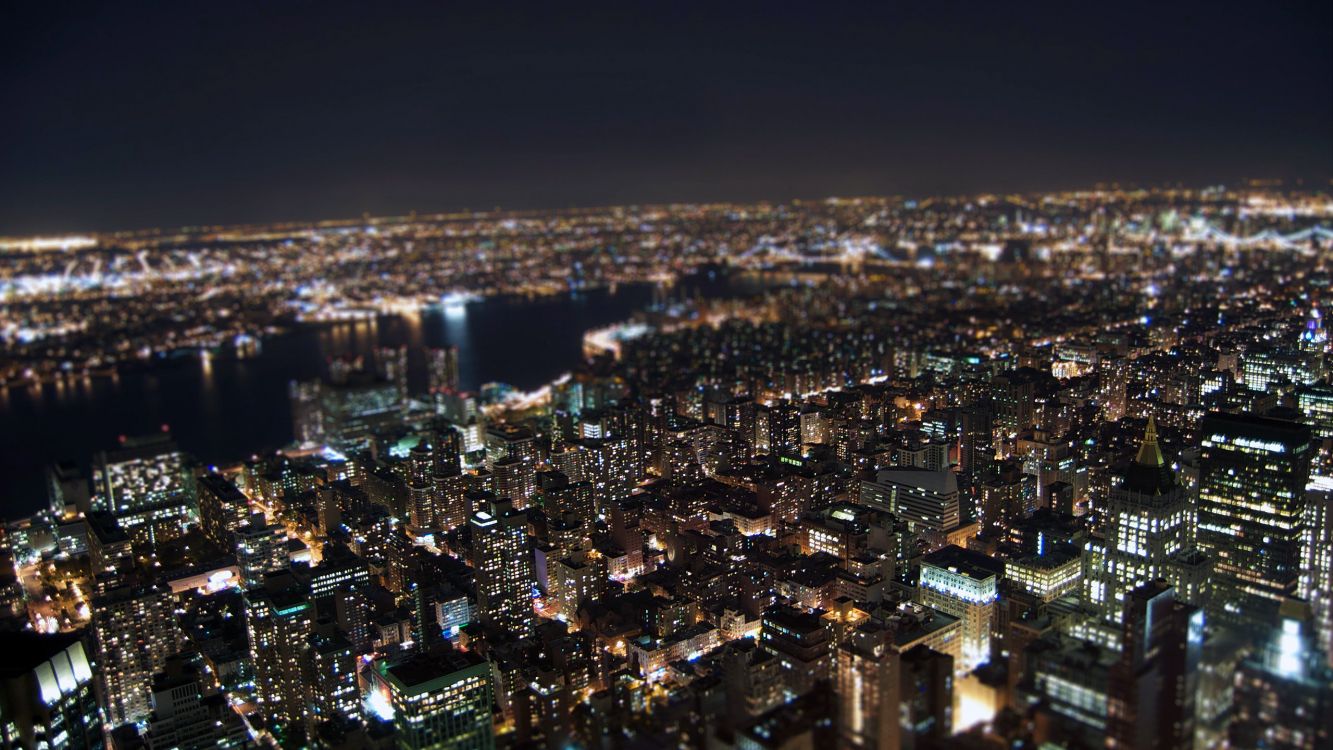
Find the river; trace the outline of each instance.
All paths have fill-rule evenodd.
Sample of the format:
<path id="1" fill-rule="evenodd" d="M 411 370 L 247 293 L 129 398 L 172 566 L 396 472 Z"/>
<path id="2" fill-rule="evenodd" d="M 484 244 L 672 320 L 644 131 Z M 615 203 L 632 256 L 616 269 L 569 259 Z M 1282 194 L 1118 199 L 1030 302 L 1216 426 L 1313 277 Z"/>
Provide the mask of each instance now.
<path id="1" fill-rule="evenodd" d="M 247 359 L 220 356 L 205 360 L 191 356 L 91 381 L 0 389 L 0 515 L 13 519 L 47 507 L 44 467 L 59 460 L 74 460 L 86 467 L 95 451 L 115 448 L 119 436 L 149 433 L 168 427 L 180 446 L 206 463 L 224 463 L 281 447 L 293 439 L 287 383 L 324 375 L 329 359 L 344 354 L 370 354 L 377 346 L 409 346 L 409 382 L 415 393 L 425 389 L 424 348 L 451 345 L 459 348 L 461 386 L 469 391 L 496 380 L 527 390 L 537 388 L 577 365 L 582 360 L 582 335 L 586 330 L 623 320 L 652 303 L 655 289 L 646 283 L 540 298 L 493 297 L 471 302 L 461 311 L 426 310 L 415 316 L 395 316 L 323 326 L 302 326 L 263 341 L 260 353 Z M 753 292 L 753 285 L 708 273 L 685 278 L 670 293 L 715 298 Z"/>

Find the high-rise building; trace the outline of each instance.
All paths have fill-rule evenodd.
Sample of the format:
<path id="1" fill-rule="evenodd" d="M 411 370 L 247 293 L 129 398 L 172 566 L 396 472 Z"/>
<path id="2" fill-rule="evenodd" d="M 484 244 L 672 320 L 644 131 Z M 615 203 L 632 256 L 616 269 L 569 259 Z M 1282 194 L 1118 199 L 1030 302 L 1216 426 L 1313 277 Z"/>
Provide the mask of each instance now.
<path id="1" fill-rule="evenodd" d="M 511 503 L 499 499 L 474 512 L 469 521 L 472 538 L 472 562 L 477 592 L 477 611 L 480 621 L 498 631 L 516 636 L 530 636 L 537 621 L 532 601 L 536 581 L 533 557 L 526 531 L 526 514 L 513 509 Z"/>
<path id="2" fill-rule="evenodd" d="M 248 499 L 233 482 L 217 473 L 209 473 L 198 478 L 198 496 L 200 525 L 205 536 L 223 550 L 232 548 L 234 531 L 249 518 Z"/>
<path id="3" fill-rule="evenodd" d="M 894 750 L 917 747 L 920 742 L 945 738 L 952 732 L 954 660 L 951 655 L 936 651 L 920 643 L 905 648 L 902 634 L 891 628 L 872 621 L 853 629 L 838 649 L 835 685 L 839 700 L 838 731 L 845 746 L 867 750 Z"/>
<path id="4" fill-rule="evenodd" d="M 949 471 L 932 471 L 914 468 L 892 467 L 877 471 L 874 480 L 862 480 L 859 495 L 860 503 L 892 513 L 907 522 L 913 532 L 942 541 L 945 532 L 957 527 L 960 521 L 959 502 L 959 490 L 956 475 Z M 937 543 L 931 546 L 943 546 Z"/>
<path id="5" fill-rule="evenodd" d="M 512 500 L 516 509 L 525 510 L 536 491 L 536 468 L 534 462 L 524 460 L 516 456 L 508 456 L 495 462 L 492 469 L 495 477 L 496 493 L 498 497 Z"/>
<path id="6" fill-rule="evenodd" d="M 1263 633 L 1274 621 L 1281 601 L 1296 594 L 1300 577 L 1302 534 L 1306 502 L 1305 494 L 1313 451 L 1310 427 L 1301 424 L 1256 416 L 1212 413 L 1203 419 L 1199 429 L 1202 439 L 1198 517 L 1198 544 L 1214 562 L 1213 587 L 1208 600 L 1209 616 L 1221 622 L 1237 622 Z"/>
<path id="7" fill-rule="evenodd" d="M 1145 583 L 1164 578 L 1170 580 L 1172 561 L 1185 553 L 1192 544 L 1194 514 L 1188 493 L 1164 458 L 1158 440 L 1154 422 L 1151 417 L 1137 456 L 1108 494 L 1102 516 L 1102 537 L 1089 539 L 1085 544 L 1084 597 L 1111 630 L 1117 632 L 1125 610 L 1125 595 Z"/>
<path id="8" fill-rule="evenodd" d="M 304 682 L 307 699 L 306 720 L 308 729 L 312 730 L 321 722 L 356 718 L 360 716 L 361 701 L 357 686 L 357 657 L 352 644 L 335 626 L 331 619 L 316 622 L 306 642 L 306 671 Z"/>
<path id="9" fill-rule="evenodd" d="M 1000 577 L 1004 576 L 1004 563 L 981 553 L 950 545 L 922 558 L 917 596 L 919 603 L 961 619 L 962 625 L 961 659 L 957 665 L 960 672 L 967 672 L 989 659 L 992 622 Z"/>
<path id="10" fill-rule="evenodd" d="M 251 588 L 262 586 L 266 574 L 290 568 L 290 559 L 287 545 L 288 541 L 286 530 L 279 526 L 266 524 L 263 513 L 256 513 L 251 516 L 248 523 L 238 527 L 234 534 L 234 548 L 244 587 Z"/>
<path id="11" fill-rule="evenodd" d="M 93 470 L 94 488 L 97 495 L 93 502 L 94 510 L 108 510 L 137 544 L 153 550 L 160 541 L 168 541 L 181 535 L 197 515 L 196 488 L 189 457 L 178 449 L 168 433 L 163 433 L 125 439 L 117 450 L 100 452 L 94 457 Z"/>
<path id="12" fill-rule="evenodd" d="M 1325 477 L 1315 477 L 1308 488 L 1304 521 L 1300 594 L 1310 605 L 1317 645 L 1329 659 L 1329 664 L 1333 667 L 1333 481 Z"/>
<path id="13" fill-rule="evenodd" d="M 493 750 L 495 743 L 491 714 L 493 693 L 490 664 L 472 652 L 438 649 L 394 663 L 377 661 L 370 673 L 371 685 L 369 703 L 382 718 L 391 719 L 397 730 L 397 747 L 403 750 Z"/>
<path id="14" fill-rule="evenodd" d="M 385 380 L 394 384 L 399 405 L 405 407 L 408 401 L 408 352 L 406 346 L 395 347 L 381 347 L 376 352 L 376 363 L 379 376 Z"/>
<path id="15" fill-rule="evenodd" d="M 834 641 L 829 623 L 819 616 L 793 607 L 776 606 L 765 611 L 761 620 L 760 647 L 778 660 L 780 677 L 786 699 L 808 692 L 818 681 L 830 679 L 834 665 Z"/>
<path id="16" fill-rule="evenodd" d="M 174 600 L 169 587 L 122 585 L 94 598 L 92 605 L 92 626 L 97 645 L 97 676 L 101 683 L 101 694 L 107 717 L 112 724 L 144 721 L 151 712 L 150 690 L 153 676 L 165 666 L 167 659 L 178 651 L 182 639 L 176 620 Z"/>
<path id="17" fill-rule="evenodd" d="M 307 711 L 307 651 L 313 624 L 312 605 L 288 575 L 271 577 L 262 587 L 246 591 L 244 597 L 246 618 L 254 676 L 256 701 L 262 714 L 279 726 L 279 733 L 302 727 Z"/>
<path id="18" fill-rule="evenodd" d="M 1126 596 L 1121 658 L 1110 670 L 1107 703 L 1108 725 L 1107 747 L 1113 750 L 1192 750 L 1195 740 L 1195 703 L 1203 636 L 1203 612 L 1199 608 L 1176 601 L 1172 587 L 1163 580 L 1154 580 L 1134 589 Z"/>
<path id="19" fill-rule="evenodd" d="M 0 648 L 6 655 L 0 674 L 0 746 L 3 750 L 37 748 L 52 750 L 89 750 L 102 747 L 102 723 L 98 713 L 91 661 L 80 633 L 42 635 L 29 631 L 0 632 Z"/>

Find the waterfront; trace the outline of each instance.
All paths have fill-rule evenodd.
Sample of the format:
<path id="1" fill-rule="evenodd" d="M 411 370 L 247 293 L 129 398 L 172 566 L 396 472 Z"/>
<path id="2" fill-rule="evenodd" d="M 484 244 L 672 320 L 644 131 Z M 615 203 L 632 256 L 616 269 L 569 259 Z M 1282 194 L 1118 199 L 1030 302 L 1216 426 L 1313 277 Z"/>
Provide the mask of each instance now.
<path id="1" fill-rule="evenodd" d="M 73 460 L 85 466 L 96 451 L 113 448 L 119 436 L 148 433 L 168 427 L 179 444 L 206 464 L 228 462 L 281 447 L 293 439 L 287 383 L 324 375 L 329 358 L 349 354 L 369 354 L 378 346 L 409 347 L 409 381 L 414 391 L 425 389 L 424 347 L 453 345 L 459 348 L 461 385 L 470 391 L 495 380 L 526 390 L 540 387 L 581 362 L 583 331 L 625 319 L 653 302 L 653 285 L 631 284 L 570 294 L 529 298 L 507 296 L 491 297 L 448 310 L 433 308 L 411 315 L 299 328 L 265 340 L 257 357 L 217 357 L 205 360 L 189 356 L 103 378 L 0 390 L 0 514 L 11 519 L 46 507 L 43 467 L 58 460 Z M 752 286 L 708 273 L 683 279 L 670 294 L 718 297 L 744 293 Z"/>

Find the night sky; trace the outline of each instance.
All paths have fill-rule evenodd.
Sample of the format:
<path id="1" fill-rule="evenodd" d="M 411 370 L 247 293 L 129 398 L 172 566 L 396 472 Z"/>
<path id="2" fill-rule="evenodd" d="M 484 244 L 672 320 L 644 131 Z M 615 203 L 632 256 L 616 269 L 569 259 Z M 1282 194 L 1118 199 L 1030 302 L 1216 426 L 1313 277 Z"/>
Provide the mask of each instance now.
<path id="1" fill-rule="evenodd" d="M 1333 3 L 941 2 L 885 3 L 542 3 L 268 2 L 9 2 L 0 13 L 0 234 L 332 217 L 470 208 L 591 205 L 1080 187 L 1100 181 L 1207 184 L 1249 176 L 1327 179 L 1333 172 Z"/>

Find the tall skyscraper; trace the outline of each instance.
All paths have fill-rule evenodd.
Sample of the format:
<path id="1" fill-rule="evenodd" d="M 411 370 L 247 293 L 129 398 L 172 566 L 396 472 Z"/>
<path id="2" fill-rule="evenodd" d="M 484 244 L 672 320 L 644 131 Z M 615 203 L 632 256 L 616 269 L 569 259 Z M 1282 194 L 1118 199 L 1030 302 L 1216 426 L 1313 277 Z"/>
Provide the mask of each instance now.
<path id="1" fill-rule="evenodd" d="M 1181 555 L 1191 546 L 1194 516 L 1189 497 L 1163 456 L 1154 423 L 1150 416 L 1142 443 L 1136 457 L 1107 496 L 1102 517 L 1102 535 L 1085 542 L 1084 592 L 1086 601 L 1098 611 L 1104 623 L 1118 634 L 1128 592 L 1149 581 L 1170 577 L 1172 559 Z"/>
<path id="2" fill-rule="evenodd" d="M 306 692 L 307 678 L 308 639 L 312 631 L 313 606 L 292 581 L 269 580 L 266 586 L 247 591 L 244 596 L 247 628 L 249 636 L 257 702 L 263 715 L 278 725 L 280 734 L 301 728 L 307 712 Z"/>
<path id="3" fill-rule="evenodd" d="M 535 581 L 534 560 L 527 535 L 525 514 L 512 508 L 512 502 L 494 501 L 473 513 L 469 521 L 472 538 L 472 561 L 477 590 L 478 616 L 482 622 L 498 631 L 520 636 L 531 635 L 537 621 L 532 602 Z"/>
<path id="4" fill-rule="evenodd" d="M 866 750 L 897 750 L 916 747 L 918 742 L 946 738 L 952 732 L 954 660 L 951 655 L 936 651 L 923 644 L 904 646 L 899 632 L 870 623 L 852 630 L 838 650 L 835 684 L 839 700 L 838 729 L 841 740 L 846 746 Z"/>
<path id="5" fill-rule="evenodd" d="M 397 394 L 397 399 L 400 407 L 406 408 L 408 400 L 408 352 L 406 346 L 395 347 L 380 347 L 376 352 L 376 362 L 379 376 L 384 379 L 394 384 Z"/>
<path id="6" fill-rule="evenodd" d="M 1110 670 L 1108 693 L 1108 747 L 1112 750 L 1192 750 L 1195 740 L 1195 702 L 1203 635 L 1203 613 L 1199 608 L 1175 601 L 1173 588 L 1163 580 L 1155 580 L 1133 589 L 1126 598 L 1121 658 Z"/>
<path id="7" fill-rule="evenodd" d="M 150 748 L 169 747 L 178 750 L 211 750 L 217 748 L 241 748 L 250 745 L 249 733 L 239 714 L 232 709 L 225 696 L 212 688 L 209 680 L 196 662 L 177 655 L 168 660 L 164 670 L 155 675 L 152 685 L 152 717 L 146 736 Z"/>
<path id="8" fill-rule="evenodd" d="M 1300 574 L 1305 495 L 1313 451 L 1310 427 L 1301 424 L 1254 416 L 1211 412 L 1199 426 L 1202 442 L 1198 519 L 1198 546 L 1214 560 L 1213 589 L 1208 601 L 1210 618 L 1241 624 L 1262 633 L 1275 622 L 1280 602 L 1297 593 Z"/>
<path id="9" fill-rule="evenodd" d="M 107 717 L 114 724 L 146 720 L 151 712 L 150 691 L 153 677 L 179 649 L 181 638 L 175 615 L 175 605 L 170 589 L 165 586 L 146 586 L 122 585 L 94 598 L 92 605 L 92 624 L 97 644 L 97 673 Z"/>

